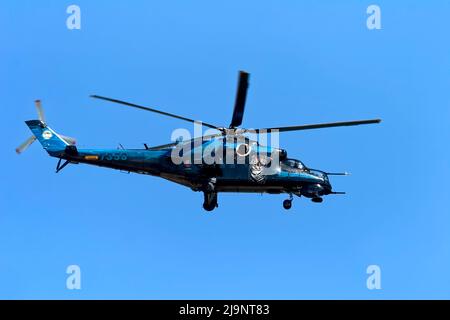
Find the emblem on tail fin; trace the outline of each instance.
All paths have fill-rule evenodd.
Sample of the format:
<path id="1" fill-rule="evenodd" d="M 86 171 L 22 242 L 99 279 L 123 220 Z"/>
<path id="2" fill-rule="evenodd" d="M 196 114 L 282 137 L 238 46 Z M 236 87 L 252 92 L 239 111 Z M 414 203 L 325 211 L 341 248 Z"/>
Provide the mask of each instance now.
<path id="1" fill-rule="evenodd" d="M 47 140 L 52 138 L 53 134 L 48 130 L 46 130 L 42 133 L 42 137 Z"/>

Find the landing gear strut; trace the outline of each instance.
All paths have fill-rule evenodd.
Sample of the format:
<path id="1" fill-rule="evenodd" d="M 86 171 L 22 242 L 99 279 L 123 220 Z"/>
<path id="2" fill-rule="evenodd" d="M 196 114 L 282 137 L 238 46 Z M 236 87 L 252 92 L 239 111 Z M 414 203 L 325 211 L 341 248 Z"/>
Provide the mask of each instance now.
<path id="1" fill-rule="evenodd" d="M 291 193 L 289 199 L 284 200 L 283 203 L 283 208 L 287 210 L 288 210 L 292 207 L 292 203 L 293 197 Z"/>

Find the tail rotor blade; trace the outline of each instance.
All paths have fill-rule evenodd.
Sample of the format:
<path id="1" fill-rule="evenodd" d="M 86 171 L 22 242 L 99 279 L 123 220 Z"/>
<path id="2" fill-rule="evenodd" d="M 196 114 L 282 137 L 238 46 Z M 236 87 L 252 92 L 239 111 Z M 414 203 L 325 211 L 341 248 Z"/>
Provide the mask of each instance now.
<path id="1" fill-rule="evenodd" d="M 43 121 L 45 124 L 45 117 L 44 112 L 42 107 L 41 102 L 40 100 L 36 100 L 35 103 L 35 104 L 37 111 L 39 120 Z"/>
<path id="2" fill-rule="evenodd" d="M 58 135 L 69 144 L 72 145 L 76 145 L 76 139 L 74 138 L 62 135 Z"/>
<path id="3" fill-rule="evenodd" d="M 26 150 L 36 139 L 36 137 L 34 136 L 32 136 L 29 138 L 23 143 L 18 147 L 16 149 L 16 153 L 19 154 Z"/>

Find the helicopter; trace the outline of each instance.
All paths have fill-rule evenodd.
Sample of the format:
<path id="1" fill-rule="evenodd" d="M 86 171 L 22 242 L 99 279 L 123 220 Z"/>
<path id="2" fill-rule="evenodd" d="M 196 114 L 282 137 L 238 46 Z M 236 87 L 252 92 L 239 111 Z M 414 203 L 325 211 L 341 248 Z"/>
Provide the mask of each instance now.
<path id="1" fill-rule="evenodd" d="M 276 146 L 265 145 L 250 137 L 251 133 L 257 136 L 267 134 L 274 135 L 283 132 L 318 129 L 334 127 L 363 125 L 380 123 L 382 119 L 375 119 L 253 129 L 241 128 L 249 83 L 249 72 L 240 71 L 233 113 L 229 126 L 223 127 L 133 103 L 94 94 L 92 98 L 155 113 L 185 121 L 211 129 L 214 133 L 185 140 L 179 139 L 168 144 L 149 147 L 146 143 L 142 149 L 126 149 L 122 147 L 115 149 L 83 149 L 76 147 L 76 139 L 59 134 L 47 125 L 40 100 L 36 100 L 35 104 L 38 114 L 38 119 L 25 121 L 33 135 L 15 150 L 19 155 L 37 139 L 50 156 L 58 159 L 56 173 L 60 172 L 69 164 L 86 164 L 115 169 L 123 171 L 160 177 L 175 183 L 188 187 L 194 191 L 203 192 L 203 208 L 207 211 L 211 211 L 218 207 L 218 192 L 234 192 L 278 194 L 286 194 L 290 197 L 282 202 L 284 209 L 291 209 L 294 196 L 310 198 L 314 203 L 322 203 L 324 196 L 346 193 L 333 191 L 329 178 L 333 175 L 347 175 L 347 173 L 331 173 L 307 167 L 302 161 L 288 157 L 286 150 Z"/>

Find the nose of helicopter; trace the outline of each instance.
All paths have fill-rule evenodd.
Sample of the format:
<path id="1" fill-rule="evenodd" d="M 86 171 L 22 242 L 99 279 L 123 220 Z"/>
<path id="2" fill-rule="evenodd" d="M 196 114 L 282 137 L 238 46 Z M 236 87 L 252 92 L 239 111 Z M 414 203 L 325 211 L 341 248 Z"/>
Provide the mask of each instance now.
<path id="1" fill-rule="evenodd" d="M 315 170 L 310 172 L 314 177 L 314 178 L 317 182 L 319 189 L 322 189 L 320 193 L 325 194 L 330 194 L 332 191 L 332 187 L 329 180 L 328 175 L 324 172 Z"/>
<path id="2" fill-rule="evenodd" d="M 323 193 L 326 194 L 330 194 L 332 191 L 332 187 L 329 181 L 330 180 L 328 180 L 324 181 L 321 185 L 323 188 Z"/>

